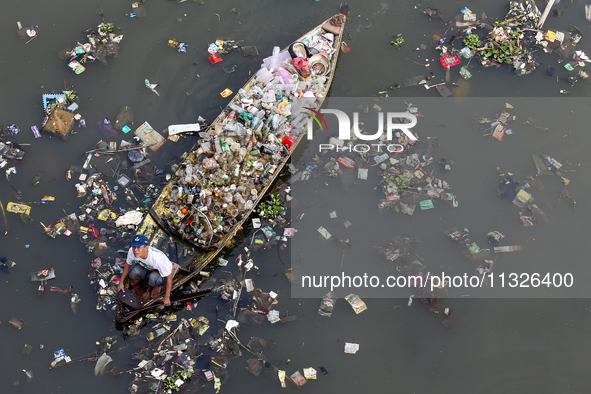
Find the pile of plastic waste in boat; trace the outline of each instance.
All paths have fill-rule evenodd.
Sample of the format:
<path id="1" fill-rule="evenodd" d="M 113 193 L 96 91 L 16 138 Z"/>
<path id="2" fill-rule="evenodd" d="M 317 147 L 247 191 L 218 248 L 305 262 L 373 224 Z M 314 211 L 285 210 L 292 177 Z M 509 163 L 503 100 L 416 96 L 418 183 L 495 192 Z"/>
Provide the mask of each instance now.
<path id="1" fill-rule="evenodd" d="M 184 163 L 176 172 L 178 183 L 165 189 L 165 206 L 163 220 L 185 238 L 204 247 L 210 246 L 222 239 L 244 214 L 253 208 L 262 191 L 269 183 L 273 175 L 283 164 L 297 138 L 297 125 L 308 121 L 301 110 L 304 106 L 314 108 L 325 98 L 331 59 L 334 53 L 334 35 L 318 28 L 317 34 L 302 42 L 293 43 L 288 51 L 279 52 L 277 47 L 274 55 L 264 60 L 264 65 L 250 82 L 240 91 L 213 125 L 205 132 L 200 133 L 200 141 Z"/>

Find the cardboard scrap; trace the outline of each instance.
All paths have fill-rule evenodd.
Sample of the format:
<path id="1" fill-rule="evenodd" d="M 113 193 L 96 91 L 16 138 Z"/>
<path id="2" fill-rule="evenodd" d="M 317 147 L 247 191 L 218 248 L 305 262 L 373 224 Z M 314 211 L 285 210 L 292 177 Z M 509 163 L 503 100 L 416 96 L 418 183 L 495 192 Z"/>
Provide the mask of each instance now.
<path id="1" fill-rule="evenodd" d="M 321 226 L 318 230 L 319 233 L 327 240 L 331 238 L 332 236 L 325 228 Z"/>

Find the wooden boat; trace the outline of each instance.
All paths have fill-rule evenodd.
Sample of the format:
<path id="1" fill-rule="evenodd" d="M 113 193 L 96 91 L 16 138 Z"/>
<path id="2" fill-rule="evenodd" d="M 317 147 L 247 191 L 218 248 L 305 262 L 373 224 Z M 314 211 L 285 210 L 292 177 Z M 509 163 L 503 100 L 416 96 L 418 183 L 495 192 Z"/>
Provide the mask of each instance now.
<path id="1" fill-rule="evenodd" d="M 207 193 L 201 193 L 196 197 L 192 192 L 199 190 L 194 186 L 178 186 L 192 174 L 193 168 L 204 168 L 204 161 L 213 157 L 218 163 L 220 155 L 232 156 L 232 151 L 226 150 L 213 152 L 213 148 L 204 149 L 203 137 L 190 151 L 174 176 L 166 186 L 139 227 L 138 232 L 148 237 L 151 245 L 156 247 L 165 239 L 172 237 L 196 247 L 200 252 L 181 272 L 176 274 L 173 284 L 173 291 L 188 282 L 216 258 L 224 248 L 233 238 L 258 204 L 263 198 L 301 140 L 303 136 L 292 138 L 290 149 L 284 147 L 280 142 L 274 157 L 273 172 L 267 165 L 263 172 L 259 169 L 251 173 L 251 180 L 255 177 L 264 181 L 258 184 L 250 181 L 247 191 L 253 197 L 243 205 L 241 212 L 226 222 L 233 224 L 226 229 L 208 217 L 215 208 L 205 212 L 201 209 L 205 204 Z M 310 109 L 318 110 L 330 88 L 334 77 L 346 19 L 344 14 L 337 14 L 322 23 L 295 41 L 276 56 L 264 60 L 270 63 L 279 59 L 285 59 L 281 64 L 295 72 L 291 74 L 294 86 L 314 86 L 305 84 L 313 81 L 320 90 L 315 95 L 315 108 Z M 243 87 L 229 103 L 228 108 L 240 106 L 246 111 L 247 107 L 242 105 L 246 94 L 255 90 L 261 91 L 261 75 L 270 71 L 263 67 Z M 221 138 L 230 135 L 232 131 L 224 130 L 232 114 L 225 110 L 210 125 L 205 132 L 208 137 L 215 135 Z M 300 76 L 307 73 L 307 69 L 296 70 L 292 63 L 292 54 L 301 55 L 303 51 L 310 63 L 312 76 L 307 78 Z M 207 182 L 208 186 L 200 183 L 200 190 L 216 190 L 214 183 L 208 180 L 207 176 L 213 177 L 211 170 L 208 174 L 202 171 L 196 173 L 201 177 L 199 181 Z M 312 54 L 301 43 L 307 46 L 316 44 L 320 40 L 328 51 Z M 263 127 L 267 127 L 271 121 L 264 125 L 261 119 L 257 128 L 250 122 L 252 137 L 242 137 L 242 143 L 248 138 L 255 139 L 254 135 Z M 233 157 L 242 159 L 238 165 L 245 169 L 247 158 L 252 158 L 253 151 L 248 152 L 246 157 L 234 153 Z M 118 308 L 117 321 L 129 320 L 135 314 L 133 310 L 124 316 Z M 158 297 L 149 301 L 142 305 L 142 310 L 151 305 L 156 305 L 162 298 Z M 264 84 L 263 88 L 269 88 L 271 82 L 278 82 L 277 78 Z M 188 234 L 183 230 L 190 226 L 193 233 Z M 196 230 L 197 225 L 203 225 L 203 232 Z M 279 92 L 285 85 L 274 85 Z M 280 72 L 283 67 L 275 65 L 276 70 Z M 324 41 L 327 36 L 330 49 Z M 270 154 L 270 152 L 257 153 L 257 155 Z M 210 237 L 204 237 L 202 233 L 209 233 Z M 179 204 L 174 202 L 181 202 L 185 208 L 181 208 Z M 220 232 L 214 233 L 216 228 L 221 228 Z M 242 179 L 247 178 L 242 170 Z M 273 139 L 268 135 L 262 139 Z M 247 146 L 252 149 L 252 143 Z M 222 184 L 222 179 L 217 185 Z"/>

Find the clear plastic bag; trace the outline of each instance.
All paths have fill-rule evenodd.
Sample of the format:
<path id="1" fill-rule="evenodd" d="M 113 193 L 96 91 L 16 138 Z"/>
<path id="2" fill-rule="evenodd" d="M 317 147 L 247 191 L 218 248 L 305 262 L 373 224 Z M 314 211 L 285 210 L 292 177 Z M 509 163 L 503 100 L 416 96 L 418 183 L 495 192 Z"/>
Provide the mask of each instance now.
<path id="1" fill-rule="evenodd" d="M 337 299 L 336 295 L 332 292 L 328 292 L 322 299 L 318 310 L 318 314 L 322 316 L 330 317 L 332 314 L 334 310 L 335 304 L 337 300 Z"/>

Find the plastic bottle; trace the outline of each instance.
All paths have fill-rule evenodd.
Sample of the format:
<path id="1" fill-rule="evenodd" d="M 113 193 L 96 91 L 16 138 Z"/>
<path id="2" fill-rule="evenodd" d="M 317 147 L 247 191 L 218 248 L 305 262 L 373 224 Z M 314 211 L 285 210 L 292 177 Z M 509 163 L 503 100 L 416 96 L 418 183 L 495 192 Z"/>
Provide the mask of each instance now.
<path id="1" fill-rule="evenodd" d="M 267 177 L 266 176 L 271 168 L 272 168 L 272 165 L 270 163 L 266 163 L 263 171 L 259 177 L 261 179 L 265 177 Z"/>
<path id="2" fill-rule="evenodd" d="M 280 117 L 280 115 L 278 114 L 274 114 L 272 120 L 272 129 L 275 130 L 276 130 L 279 125 Z"/>
<path id="3" fill-rule="evenodd" d="M 256 85 L 252 87 L 250 91 L 251 95 L 255 95 L 255 94 L 260 96 L 262 93 L 262 88 L 260 86 L 256 86 Z"/>
<path id="4" fill-rule="evenodd" d="M 251 128 L 256 128 L 256 127 L 259 123 L 261 119 L 261 118 L 258 114 L 252 119 L 251 124 Z"/>
<path id="5" fill-rule="evenodd" d="M 224 193 L 224 198 L 223 198 L 227 204 L 231 204 L 233 200 L 233 195 L 230 193 L 226 193 L 225 195 Z"/>
<path id="6" fill-rule="evenodd" d="M 253 119 L 254 115 L 252 113 L 248 112 L 244 111 L 246 112 L 243 112 L 239 115 L 242 120 L 246 122 L 246 121 L 251 120 Z"/>
<path id="7" fill-rule="evenodd" d="M 242 161 L 246 155 L 247 151 L 248 150 L 244 147 L 241 147 L 239 151 L 240 162 L 241 161 Z"/>
<path id="8" fill-rule="evenodd" d="M 260 109 L 255 115 L 255 116 L 259 116 L 262 119 L 264 119 L 267 113 L 268 112 L 263 109 Z"/>
<path id="9" fill-rule="evenodd" d="M 274 103 L 276 100 L 276 98 L 274 90 L 266 90 L 263 94 L 262 102 Z"/>
<path id="10" fill-rule="evenodd" d="M 234 111 L 238 114 L 244 112 L 244 108 L 235 104 L 231 103 L 229 106 L 229 108 L 233 111 Z"/>
<path id="11" fill-rule="evenodd" d="M 234 152 L 238 152 L 240 149 L 240 144 L 236 142 L 232 142 L 234 143 L 230 144 L 230 149 Z"/>
<path id="12" fill-rule="evenodd" d="M 237 192 L 237 193 L 234 194 L 234 198 L 236 202 L 237 202 L 239 206 L 244 206 L 246 202 L 241 194 Z"/>
<path id="13" fill-rule="evenodd" d="M 224 125 L 223 130 L 232 132 L 236 132 L 238 129 L 238 125 L 236 122 L 232 121 Z M 216 142 L 217 144 L 217 140 L 216 138 Z"/>
<path id="14" fill-rule="evenodd" d="M 233 135 L 241 137 L 245 135 L 247 133 L 244 131 L 244 127 L 242 123 L 236 123 L 236 129 L 233 134 Z"/>
<path id="15" fill-rule="evenodd" d="M 24 369 L 22 370 L 26 375 L 26 379 L 28 384 L 31 384 L 33 379 L 33 373 L 32 371 L 28 371 Z"/>
<path id="16" fill-rule="evenodd" d="M 225 152 L 230 150 L 229 144 L 223 139 L 221 139 L 220 142 L 222 149 Z"/>

